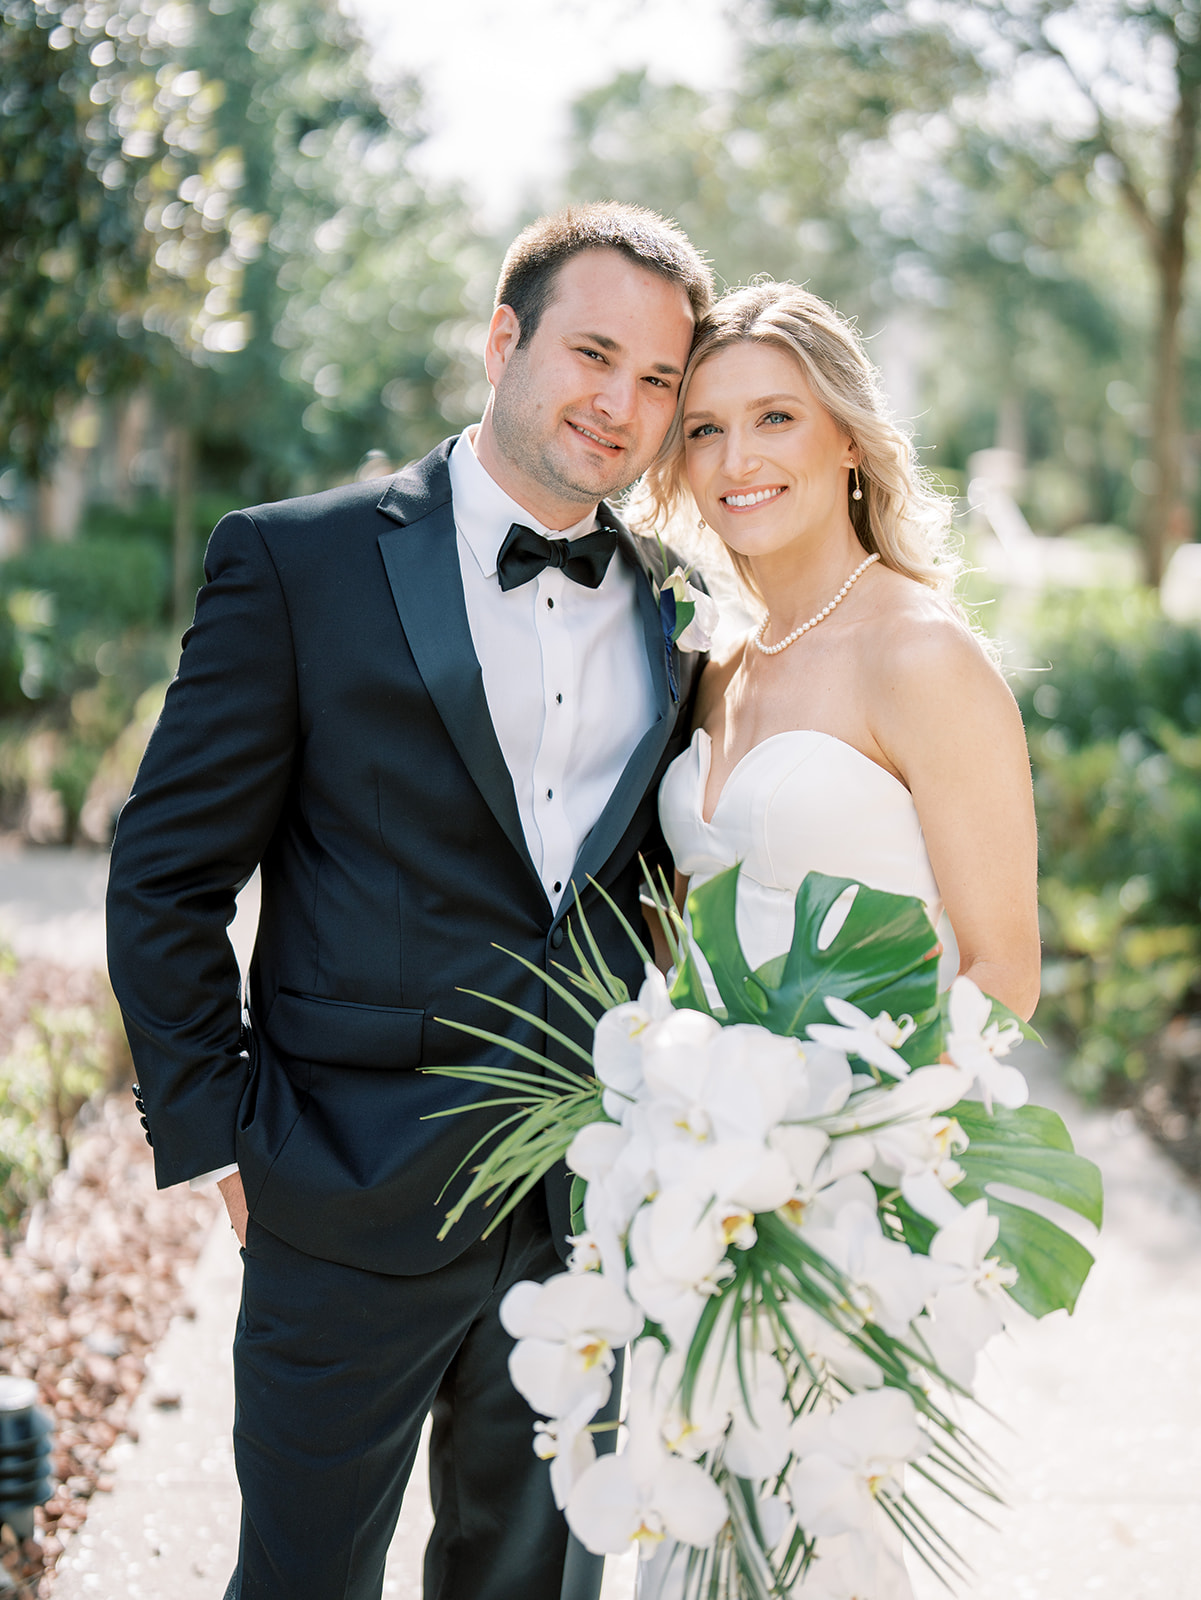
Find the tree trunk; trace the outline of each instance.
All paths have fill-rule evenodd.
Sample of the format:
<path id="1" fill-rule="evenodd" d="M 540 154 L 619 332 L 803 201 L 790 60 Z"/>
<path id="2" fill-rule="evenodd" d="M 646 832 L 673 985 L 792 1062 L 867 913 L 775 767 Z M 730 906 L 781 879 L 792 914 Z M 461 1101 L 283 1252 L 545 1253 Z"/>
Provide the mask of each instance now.
<path id="1" fill-rule="evenodd" d="M 175 485 L 173 531 L 173 617 L 176 628 L 181 633 L 191 622 L 196 593 L 195 570 L 195 447 L 193 430 L 184 423 L 177 428 L 175 436 Z"/>
<path id="2" fill-rule="evenodd" d="M 1173 121 L 1168 204 L 1154 254 L 1159 286 L 1159 307 L 1152 373 L 1150 457 L 1155 467 L 1154 482 L 1144 504 L 1140 525 L 1147 582 L 1157 587 L 1163 577 L 1170 537 L 1180 508 L 1182 440 L 1180 325 L 1187 257 L 1187 234 L 1192 186 L 1197 172 L 1198 126 L 1201 115 L 1201 82 L 1198 77 L 1196 51 L 1181 45 L 1177 58 L 1178 104 Z"/>
<path id="3" fill-rule="evenodd" d="M 1160 304 L 1153 358 L 1152 377 L 1150 458 L 1155 468 L 1154 483 L 1145 497 L 1139 524 L 1146 581 L 1157 588 L 1162 579 L 1167 559 L 1170 529 L 1179 504 L 1181 484 L 1181 390 L 1179 336 L 1183 267 L 1182 258 L 1178 267 L 1170 269 L 1161 264 Z"/>

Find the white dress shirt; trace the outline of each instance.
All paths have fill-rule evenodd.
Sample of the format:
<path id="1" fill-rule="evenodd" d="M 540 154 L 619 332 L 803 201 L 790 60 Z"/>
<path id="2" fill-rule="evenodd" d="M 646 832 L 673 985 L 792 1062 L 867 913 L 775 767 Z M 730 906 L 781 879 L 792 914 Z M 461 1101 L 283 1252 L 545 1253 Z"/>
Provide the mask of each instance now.
<path id="1" fill-rule="evenodd" d="M 465 432 L 450 453 L 449 466 L 466 611 L 492 722 L 512 780 L 527 847 L 553 909 L 562 900 L 579 848 L 602 812 L 630 756 L 654 719 L 653 687 L 633 578 L 616 551 L 597 590 L 574 582 L 558 567 L 547 567 L 537 578 L 504 593 L 495 574 L 498 552 L 513 523 L 520 523 L 547 537 L 579 538 L 596 528 L 594 510 L 568 530 L 550 530 L 510 497 L 481 465 Z"/>
<path id="2" fill-rule="evenodd" d="M 594 509 L 567 530 L 550 530 L 500 488 L 475 455 L 470 431 L 462 433 L 448 459 L 466 612 L 491 718 L 513 785 L 526 845 L 553 910 L 562 901 L 579 848 L 603 810 L 630 756 L 655 718 L 654 691 L 637 601 L 636 580 L 615 551 L 600 586 L 595 591 L 573 581 L 555 566 L 509 592 L 501 591 L 496 570 L 497 555 L 514 521 L 548 537 L 578 538 L 597 527 Z M 191 1179 L 194 1188 L 219 1180 L 238 1169 L 231 1165 Z"/>

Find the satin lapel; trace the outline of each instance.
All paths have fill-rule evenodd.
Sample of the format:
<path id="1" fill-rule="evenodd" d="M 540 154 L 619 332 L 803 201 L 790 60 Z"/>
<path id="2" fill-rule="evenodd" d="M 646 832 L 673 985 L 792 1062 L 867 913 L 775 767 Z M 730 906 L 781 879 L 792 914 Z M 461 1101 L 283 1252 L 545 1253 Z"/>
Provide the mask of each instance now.
<path id="1" fill-rule="evenodd" d="M 613 517 L 609 518 L 618 533 L 618 552 L 634 576 L 643 635 L 654 691 L 655 719 L 632 753 L 602 813 L 583 842 L 571 878 L 581 889 L 588 875 L 597 875 L 625 832 L 636 809 L 653 780 L 674 725 L 676 708 L 672 697 L 662 625 L 650 569 L 634 537 Z M 570 895 L 564 895 L 563 906 L 569 905 Z"/>
<path id="2" fill-rule="evenodd" d="M 449 499 L 414 520 L 381 533 L 378 541 L 397 611 L 421 678 L 473 781 L 532 875 L 538 880 L 525 840 L 510 773 L 503 758 L 488 709 L 481 672 L 472 641 L 463 594 L 453 515 Z M 390 491 L 391 505 L 382 502 L 380 509 L 396 517 L 401 499 Z"/>

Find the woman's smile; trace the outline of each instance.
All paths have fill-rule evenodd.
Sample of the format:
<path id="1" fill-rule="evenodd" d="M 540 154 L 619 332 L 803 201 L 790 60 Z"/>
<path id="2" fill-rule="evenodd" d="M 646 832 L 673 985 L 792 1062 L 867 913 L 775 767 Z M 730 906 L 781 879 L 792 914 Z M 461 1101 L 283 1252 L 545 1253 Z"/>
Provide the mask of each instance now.
<path id="1" fill-rule="evenodd" d="M 702 517 L 736 550 L 748 556 L 766 555 L 804 536 L 850 535 L 847 501 L 848 476 L 854 457 L 851 441 L 816 397 L 795 358 L 771 344 L 745 342 L 722 349 L 698 366 L 690 385 L 683 421 L 687 478 Z"/>

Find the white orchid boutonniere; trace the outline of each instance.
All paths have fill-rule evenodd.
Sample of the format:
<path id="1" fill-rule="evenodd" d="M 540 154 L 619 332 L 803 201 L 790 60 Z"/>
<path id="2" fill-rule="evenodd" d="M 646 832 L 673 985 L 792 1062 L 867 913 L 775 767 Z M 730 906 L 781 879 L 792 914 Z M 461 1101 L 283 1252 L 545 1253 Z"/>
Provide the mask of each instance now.
<path id="1" fill-rule="evenodd" d="M 719 620 L 718 606 L 711 596 L 689 582 L 691 570 L 677 565 L 665 580 L 659 591 L 659 604 L 665 639 L 668 648 L 675 644 L 682 651 L 707 651 Z"/>

